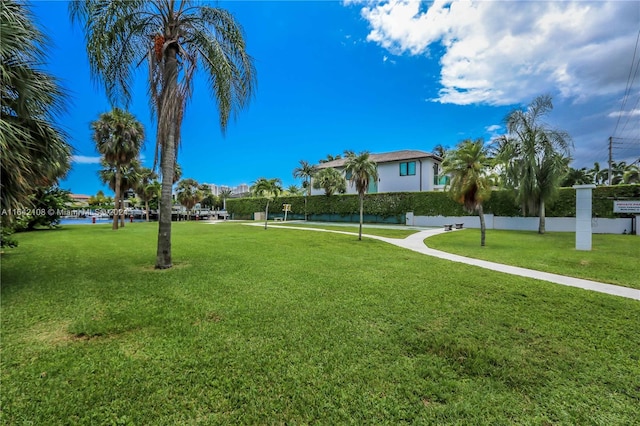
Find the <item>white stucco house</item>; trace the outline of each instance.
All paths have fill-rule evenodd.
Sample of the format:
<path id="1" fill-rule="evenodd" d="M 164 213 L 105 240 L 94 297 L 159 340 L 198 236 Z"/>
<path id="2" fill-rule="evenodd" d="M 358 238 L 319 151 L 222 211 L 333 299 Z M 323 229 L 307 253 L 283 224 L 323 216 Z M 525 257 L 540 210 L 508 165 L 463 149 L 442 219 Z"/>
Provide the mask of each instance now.
<path id="1" fill-rule="evenodd" d="M 379 177 L 378 182 L 370 182 L 368 193 L 399 192 L 415 192 L 443 190 L 445 182 L 440 174 L 442 158 L 434 154 L 417 150 L 403 150 L 370 155 L 371 160 L 376 162 Z M 315 166 L 317 170 L 328 168 L 334 168 L 342 172 L 346 161 L 345 158 L 319 164 Z M 347 182 L 347 194 L 356 194 L 355 188 Z M 312 189 L 312 195 L 324 195 L 323 189 Z"/>

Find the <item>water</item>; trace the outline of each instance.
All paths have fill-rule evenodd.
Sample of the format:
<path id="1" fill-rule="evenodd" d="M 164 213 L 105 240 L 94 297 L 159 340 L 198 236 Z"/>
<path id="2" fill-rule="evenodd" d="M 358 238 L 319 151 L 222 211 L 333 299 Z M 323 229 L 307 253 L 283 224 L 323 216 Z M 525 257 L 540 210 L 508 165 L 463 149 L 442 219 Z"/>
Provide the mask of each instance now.
<path id="1" fill-rule="evenodd" d="M 60 225 L 88 225 L 93 224 L 93 218 L 89 217 L 90 218 L 62 218 L 60 221 Z M 95 224 L 110 224 L 114 221 L 110 218 L 96 218 Z M 134 219 L 134 222 L 145 222 L 145 219 Z M 125 220 L 125 224 L 131 222 L 127 217 Z"/>

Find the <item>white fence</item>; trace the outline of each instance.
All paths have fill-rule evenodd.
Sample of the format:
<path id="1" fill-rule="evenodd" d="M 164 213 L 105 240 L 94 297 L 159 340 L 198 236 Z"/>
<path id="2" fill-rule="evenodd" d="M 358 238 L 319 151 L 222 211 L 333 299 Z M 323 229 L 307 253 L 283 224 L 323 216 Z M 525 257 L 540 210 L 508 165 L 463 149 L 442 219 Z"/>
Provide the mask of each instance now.
<path id="1" fill-rule="evenodd" d="M 442 226 L 446 224 L 456 224 L 463 223 L 465 228 L 480 228 L 479 216 L 462 216 L 458 217 L 448 216 L 415 216 L 411 211 L 406 214 L 406 225 L 413 226 L 423 226 L 427 227 L 436 226 Z M 538 231 L 539 218 L 535 217 L 507 217 L 495 216 L 492 214 L 485 214 L 485 221 L 486 229 L 517 230 Z M 632 218 L 592 218 L 592 232 L 598 234 L 620 234 L 632 232 Z M 567 218 L 547 217 L 545 223 L 545 230 L 551 232 L 575 232 L 576 228 L 576 218 Z M 636 234 L 640 235 L 636 225 Z"/>

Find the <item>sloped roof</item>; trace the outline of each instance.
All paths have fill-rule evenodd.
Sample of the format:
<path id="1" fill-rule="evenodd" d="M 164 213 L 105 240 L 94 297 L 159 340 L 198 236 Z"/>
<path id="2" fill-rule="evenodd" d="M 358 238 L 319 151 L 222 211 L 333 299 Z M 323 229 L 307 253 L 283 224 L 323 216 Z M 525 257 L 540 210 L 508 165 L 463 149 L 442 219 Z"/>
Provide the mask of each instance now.
<path id="1" fill-rule="evenodd" d="M 374 154 L 370 154 L 370 159 L 377 163 L 384 163 L 408 160 L 415 160 L 425 158 L 433 158 L 440 161 L 442 160 L 440 157 L 434 154 L 418 150 L 401 150 L 386 153 Z M 345 157 L 340 159 L 318 164 L 315 167 L 319 169 L 330 168 L 335 168 L 344 166 L 344 165 L 347 160 Z"/>

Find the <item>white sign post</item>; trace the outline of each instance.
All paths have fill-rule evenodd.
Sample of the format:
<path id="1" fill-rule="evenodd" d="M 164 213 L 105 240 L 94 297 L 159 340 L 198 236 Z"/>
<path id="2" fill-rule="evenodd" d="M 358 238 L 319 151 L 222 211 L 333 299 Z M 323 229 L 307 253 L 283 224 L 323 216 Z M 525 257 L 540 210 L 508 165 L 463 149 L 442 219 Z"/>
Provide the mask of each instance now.
<path id="1" fill-rule="evenodd" d="M 592 184 L 588 184 L 586 185 L 575 185 L 572 187 L 576 189 L 576 250 L 581 250 L 590 251 L 592 248 L 592 191 L 596 186 Z"/>
<path id="2" fill-rule="evenodd" d="M 291 211 L 291 204 L 283 204 L 284 218 L 285 223 L 287 219 L 287 212 Z"/>

